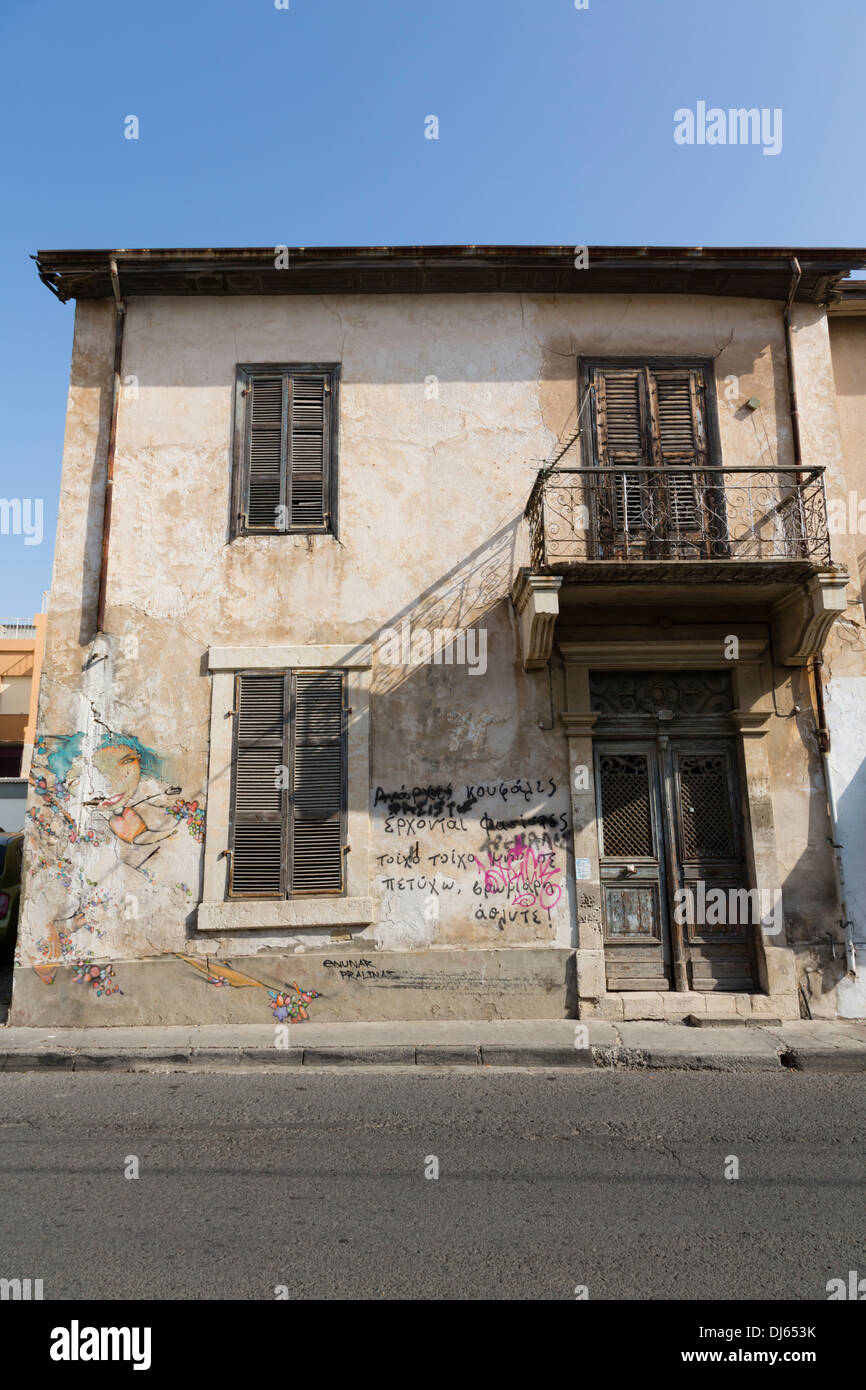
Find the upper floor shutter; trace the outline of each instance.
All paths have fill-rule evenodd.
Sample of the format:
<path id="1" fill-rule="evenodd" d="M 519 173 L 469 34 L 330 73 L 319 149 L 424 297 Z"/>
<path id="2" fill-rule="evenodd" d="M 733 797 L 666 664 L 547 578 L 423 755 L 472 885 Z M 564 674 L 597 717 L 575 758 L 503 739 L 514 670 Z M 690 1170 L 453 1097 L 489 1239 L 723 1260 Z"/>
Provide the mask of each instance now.
<path id="1" fill-rule="evenodd" d="M 230 896 L 269 897 L 280 896 L 284 888 L 286 778 L 280 775 L 286 761 L 286 679 L 285 674 L 239 675 L 236 681 L 236 728 L 230 871 Z"/>
<path id="2" fill-rule="evenodd" d="M 247 473 L 247 519 L 250 527 L 276 529 L 278 520 L 277 511 L 284 501 L 285 427 L 285 403 L 286 383 L 282 375 L 252 376 L 248 389 L 249 433 Z"/>
<path id="3" fill-rule="evenodd" d="M 664 479 L 669 524 L 674 532 L 692 532 L 701 530 L 703 522 L 700 498 L 702 482 L 697 472 L 706 463 L 706 438 L 701 405 L 702 373 L 695 369 L 654 370 L 650 375 L 650 398 L 654 440 L 659 465 L 667 469 L 687 469 L 689 472 L 674 472 Z"/>
<path id="4" fill-rule="evenodd" d="M 334 425 L 336 367 L 319 370 L 285 367 L 249 367 L 238 368 L 240 393 L 237 422 L 236 467 L 238 480 L 235 491 L 239 525 L 247 530 L 274 533 L 290 530 L 322 532 L 331 528 L 335 436 Z"/>
<path id="5" fill-rule="evenodd" d="M 599 466 L 617 469 L 609 489 L 598 490 L 609 498 L 606 508 L 609 514 L 608 524 L 618 531 L 637 532 L 651 524 L 651 494 L 648 475 L 623 471 L 629 463 L 643 468 L 649 464 L 645 430 L 646 396 L 644 373 L 641 369 L 596 369 L 592 372 L 595 397 L 595 418 Z"/>
<path id="6" fill-rule="evenodd" d="M 292 527 L 319 528 L 326 525 L 328 518 L 328 494 L 329 420 L 328 401 L 330 382 L 325 376 L 296 375 L 291 378 L 289 447 L 290 461 L 290 519 Z"/>
<path id="7" fill-rule="evenodd" d="M 291 884 L 293 892 L 341 892 L 343 885 L 343 834 L 346 772 L 344 677 L 340 672 L 297 672 L 295 676 L 292 755 L 293 771 L 291 810 Z"/>

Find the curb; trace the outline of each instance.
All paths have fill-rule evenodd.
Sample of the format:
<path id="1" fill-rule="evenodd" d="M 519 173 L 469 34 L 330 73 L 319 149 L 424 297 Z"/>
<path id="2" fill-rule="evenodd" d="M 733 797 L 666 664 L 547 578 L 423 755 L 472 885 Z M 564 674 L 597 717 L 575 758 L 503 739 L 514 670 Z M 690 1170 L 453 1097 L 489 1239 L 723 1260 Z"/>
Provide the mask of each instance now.
<path id="1" fill-rule="evenodd" d="M 517 1068 L 551 1068 L 566 1070 L 728 1072 L 783 1071 L 856 1074 L 866 1072 L 866 1047 L 801 1049 L 792 1047 L 775 1052 L 699 1053 L 596 1045 L 579 1049 L 555 1045 L 426 1043 L 359 1046 L 199 1048 L 174 1049 L 132 1048 L 122 1050 L 92 1049 L 0 1052 L 0 1072 L 63 1071 L 67 1072 L 106 1071 L 140 1072 L 172 1070 L 189 1071 L 265 1068 L 396 1066 L 400 1067 Z"/>
<path id="2" fill-rule="evenodd" d="M 780 1053 L 770 1054 L 764 1051 L 759 1052 L 727 1053 L 659 1052 L 640 1049 L 617 1047 L 599 1047 L 592 1050 L 596 1055 L 596 1065 L 615 1070 L 662 1070 L 739 1072 L 748 1071 L 780 1071 L 783 1065 Z M 859 1066 L 866 1071 L 866 1052 Z"/>
<path id="3" fill-rule="evenodd" d="M 866 1071 L 866 1059 L 860 1051 L 841 1049 L 816 1049 L 803 1050 L 790 1046 L 782 1055 L 782 1065 L 788 1069 L 799 1071 L 852 1074 Z"/>
<path id="4" fill-rule="evenodd" d="M 583 1048 L 511 1044 L 481 1044 L 482 1066 L 533 1066 L 575 1068 L 592 1068 L 595 1064 L 595 1049 L 588 1047 Z"/>

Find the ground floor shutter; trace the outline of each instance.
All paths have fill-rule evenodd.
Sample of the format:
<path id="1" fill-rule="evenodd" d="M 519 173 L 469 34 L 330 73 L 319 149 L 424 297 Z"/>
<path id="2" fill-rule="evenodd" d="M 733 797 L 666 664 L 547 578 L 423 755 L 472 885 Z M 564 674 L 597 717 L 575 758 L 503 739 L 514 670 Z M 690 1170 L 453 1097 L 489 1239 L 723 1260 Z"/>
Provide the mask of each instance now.
<path id="1" fill-rule="evenodd" d="M 229 897 L 263 898 L 343 892 L 344 881 L 347 769 L 345 677 L 342 672 L 322 671 L 239 673 L 236 686 L 235 737 L 232 776 Z"/>
<path id="2" fill-rule="evenodd" d="M 286 789 L 280 786 L 280 770 L 285 764 L 287 698 L 285 673 L 238 675 L 236 685 L 236 719 L 234 760 L 230 884 L 230 896 L 257 897 L 281 896 L 284 888 L 284 851 L 286 808 Z"/>
<path id="3" fill-rule="evenodd" d="M 293 892 L 341 892 L 343 884 L 343 841 L 345 766 L 344 711 L 344 678 L 341 673 L 319 672 L 298 672 L 295 677 L 293 731 L 293 768 L 291 810 L 291 882 Z"/>

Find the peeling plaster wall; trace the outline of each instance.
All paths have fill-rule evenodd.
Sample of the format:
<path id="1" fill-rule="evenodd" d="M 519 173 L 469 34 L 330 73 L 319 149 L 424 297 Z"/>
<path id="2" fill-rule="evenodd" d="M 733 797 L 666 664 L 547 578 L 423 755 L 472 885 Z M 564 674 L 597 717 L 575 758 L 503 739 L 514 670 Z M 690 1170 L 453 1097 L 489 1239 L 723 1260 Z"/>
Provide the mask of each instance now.
<path id="1" fill-rule="evenodd" d="M 121 986 L 122 962 L 179 953 L 268 959 L 306 949 L 335 951 L 327 927 L 204 938 L 193 925 L 201 890 L 200 816 L 206 812 L 211 681 L 205 659 L 210 646 L 372 643 L 370 884 L 376 920 L 355 938 L 351 950 L 566 949 L 575 944 L 575 896 L 565 738 L 555 719 L 565 700 L 560 670 L 524 673 L 508 594 L 515 572 L 528 558 L 523 509 L 537 468 L 575 414 L 577 355 L 689 355 L 714 357 L 725 462 L 752 466 L 791 462 L 780 306 L 768 303 L 693 297 L 487 295 L 134 299 L 128 305 L 118 428 L 105 638 L 94 639 L 113 342 L 113 307 L 85 300 L 77 308 L 58 535 L 39 720 L 48 785 L 30 792 L 27 895 L 20 937 L 21 964 L 41 966 L 46 983 L 58 961 L 80 960 L 81 988 L 97 994 L 101 977 L 88 978 L 88 960 L 119 966 L 103 978 L 104 995 Z M 339 457 L 339 537 L 245 537 L 229 543 L 232 402 L 236 362 L 339 361 L 342 370 Z M 835 891 L 807 713 L 772 727 L 773 798 L 783 870 L 810 879 L 813 895 L 793 930 L 808 939 Z M 807 446 L 844 487 L 825 316 L 803 308 L 797 346 Z M 384 634 L 402 626 L 485 631 L 487 668 L 387 665 L 380 657 Z M 549 855 L 544 903 L 514 903 L 515 892 L 485 893 L 485 876 L 523 835 L 531 850 Z M 402 788 L 450 788 L 455 802 L 474 801 L 444 828 L 387 810 Z M 99 807 L 127 775 L 114 814 Z M 751 395 L 763 402 L 756 416 L 739 407 Z M 779 701 L 799 690 L 797 672 Z M 862 670 L 859 638 L 850 662 Z"/>
<path id="2" fill-rule="evenodd" d="M 841 982 L 838 990 L 839 1012 L 844 1017 L 866 1017 L 866 857 L 863 853 L 864 827 L 866 823 L 866 678 L 859 660 L 850 658 L 857 634 L 863 628 L 862 597 L 866 571 L 866 364 L 866 315 L 831 315 L 829 321 L 830 343 L 847 493 L 844 511 L 852 552 L 852 572 L 859 580 L 859 613 L 852 607 L 838 636 L 845 644 L 835 643 L 828 660 L 827 715 L 832 741 L 830 758 L 838 811 L 839 838 L 844 847 L 843 853 L 847 906 L 853 925 L 858 967 L 857 978 Z"/>

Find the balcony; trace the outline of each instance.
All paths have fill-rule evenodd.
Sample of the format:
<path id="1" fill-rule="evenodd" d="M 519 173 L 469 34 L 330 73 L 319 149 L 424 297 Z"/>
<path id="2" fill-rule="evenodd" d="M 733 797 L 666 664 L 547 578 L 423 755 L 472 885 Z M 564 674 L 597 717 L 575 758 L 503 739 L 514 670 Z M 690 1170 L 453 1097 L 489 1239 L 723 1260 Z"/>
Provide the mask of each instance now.
<path id="1" fill-rule="evenodd" d="M 611 578 L 624 579 L 624 567 L 652 565 L 649 574 L 672 566 L 694 568 L 694 578 L 708 565 L 707 577 L 717 574 L 720 561 L 726 569 L 746 562 L 751 576 L 780 567 L 790 574 L 792 565 L 801 573 L 830 565 L 830 549 L 823 470 L 729 468 L 609 467 L 547 469 L 538 474 L 527 504 L 532 569 L 561 573 L 588 563 L 612 567 Z"/>
<path id="2" fill-rule="evenodd" d="M 653 467 L 630 464 L 599 467 L 549 467 L 538 473 L 524 513 L 529 525 L 530 565 L 519 572 L 511 595 L 521 626 L 524 665 L 529 669 L 547 663 L 555 632 L 589 624 L 615 626 L 631 611 L 635 622 L 667 622 L 671 612 L 706 622 L 771 624 L 777 659 L 782 665 L 802 665 L 819 656 L 834 619 L 845 609 L 847 574 L 832 562 L 823 468 Z"/>

